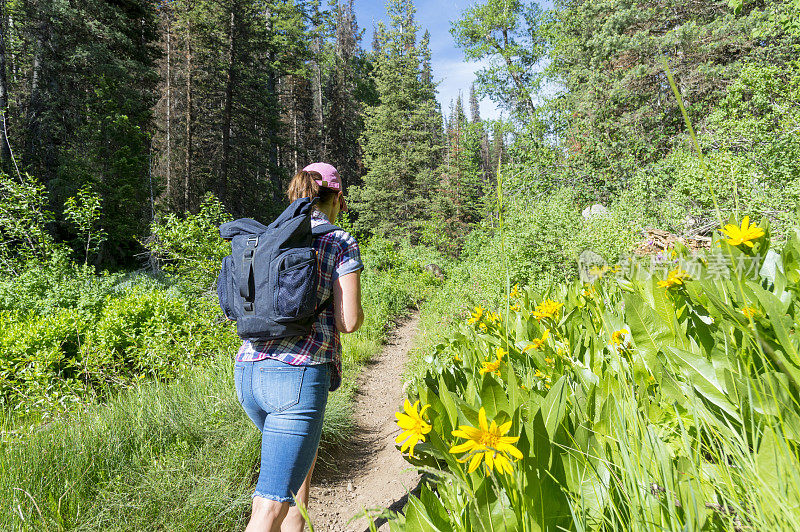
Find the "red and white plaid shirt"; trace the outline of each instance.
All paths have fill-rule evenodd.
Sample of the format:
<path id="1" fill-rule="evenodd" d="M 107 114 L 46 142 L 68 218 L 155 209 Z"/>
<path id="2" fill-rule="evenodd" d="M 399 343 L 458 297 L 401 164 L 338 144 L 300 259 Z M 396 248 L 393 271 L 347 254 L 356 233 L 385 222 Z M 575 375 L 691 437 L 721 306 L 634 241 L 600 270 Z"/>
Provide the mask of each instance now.
<path id="1" fill-rule="evenodd" d="M 338 331 L 335 325 L 333 306 L 329 305 L 318 317 L 313 324 L 311 333 L 306 336 L 298 336 L 266 341 L 244 341 L 235 360 L 243 362 L 259 361 L 269 357 L 293 365 L 312 365 L 332 362 L 335 370 L 332 374 L 331 391 L 337 389 L 341 382 L 341 345 Z M 353 236 L 342 230 L 337 230 L 314 239 L 312 245 L 317 250 L 318 272 L 319 279 L 316 300 L 317 306 L 330 297 L 333 290 L 333 282 L 339 277 L 363 269 L 358 243 Z M 330 221 L 322 212 L 314 211 L 311 222 L 313 227 Z"/>

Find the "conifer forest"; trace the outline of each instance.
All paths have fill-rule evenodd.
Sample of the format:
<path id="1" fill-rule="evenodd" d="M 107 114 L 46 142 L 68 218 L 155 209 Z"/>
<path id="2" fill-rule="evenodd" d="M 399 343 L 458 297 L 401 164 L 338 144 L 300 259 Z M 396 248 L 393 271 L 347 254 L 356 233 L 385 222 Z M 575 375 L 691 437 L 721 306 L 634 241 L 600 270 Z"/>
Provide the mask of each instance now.
<path id="1" fill-rule="evenodd" d="M 245 530 L 260 464 L 261 434 L 244 414 L 234 386 L 234 361 L 242 341 L 218 304 L 217 274 L 232 245 L 220 237 L 219 225 L 243 217 L 269 224 L 288 207 L 287 187 L 297 172 L 316 160 L 333 164 L 342 177 L 348 207 L 335 222 L 359 242 L 364 325 L 342 339 L 343 385 L 329 396 L 306 522 L 306 530 L 477 531 L 800 531 L 800 0 L 284 0 L 0 0 L 0 530 Z M 384 394 L 393 409 L 374 428 L 398 462 L 382 463 L 365 426 L 367 385 L 387 350 L 400 340 L 410 346 Z M 360 479 L 405 471 L 414 481 L 399 492 L 360 493 Z M 413 337 L 397 338 L 408 319 L 415 324 Z M 342 513 L 336 525 L 327 522 L 330 506 Z"/>

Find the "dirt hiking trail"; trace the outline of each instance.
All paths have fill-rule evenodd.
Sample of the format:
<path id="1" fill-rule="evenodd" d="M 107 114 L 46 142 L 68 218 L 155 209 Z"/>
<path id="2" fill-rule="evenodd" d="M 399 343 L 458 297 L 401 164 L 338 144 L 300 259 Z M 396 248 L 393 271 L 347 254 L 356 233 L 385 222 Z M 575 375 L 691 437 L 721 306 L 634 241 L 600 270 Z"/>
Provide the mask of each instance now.
<path id="1" fill-rule="evenodd" d="M 400 431 L 395 422 L 394 414 L 402 405 L 404 395 L 402 375 L 409 350 L 418 331 L 419 315 L 415 314 L 401 322 L 389 338 L 381 353 L 363 367 L 359 376 L 354 402 L 354 432 L 350 444 L 335 456 L 336 465 L 314 472 L 310 490 L 309 513 L 316 532 L 362 532 L 369 529 L 369 522 L 363 513 L 363 509 L 390 508 L 399 511 L 405 503 L 408 492 L 415 489 L 419 481 L 419 476 L 404 459 L 393 441 Z M 389 528 L 384 519 L 376 519 L 375 523 L 381 532 L 388 532 Z M 362 517 L 349 523 L 350 518 L 358 514 Z"/>

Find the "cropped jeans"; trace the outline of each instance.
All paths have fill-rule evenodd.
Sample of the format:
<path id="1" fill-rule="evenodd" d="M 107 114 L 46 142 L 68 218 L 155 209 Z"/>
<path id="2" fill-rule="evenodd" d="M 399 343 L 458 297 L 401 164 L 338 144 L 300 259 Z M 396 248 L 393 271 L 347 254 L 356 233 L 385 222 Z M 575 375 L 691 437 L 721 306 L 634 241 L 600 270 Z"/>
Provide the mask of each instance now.
<path id="1" fill-rule="evenodd" d="M 319 444 L 330 385 L 330 364 L 297 366 L 269 358 L 253 362 L 236 362 L 234 372 L 237 397 L 245 412 L 262 434 L 260 471 L 254 495 L 272 500 L 294 504 L 294 496 L 299 490 L 312 465 Z"/>

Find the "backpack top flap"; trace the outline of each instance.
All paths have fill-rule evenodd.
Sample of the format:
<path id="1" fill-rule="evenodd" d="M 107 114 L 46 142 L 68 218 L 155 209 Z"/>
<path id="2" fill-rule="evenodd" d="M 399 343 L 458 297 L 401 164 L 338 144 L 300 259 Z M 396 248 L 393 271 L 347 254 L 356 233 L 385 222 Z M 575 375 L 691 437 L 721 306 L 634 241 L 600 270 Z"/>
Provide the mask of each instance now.
<path id="1" fill-rule="evenodd" d="M 267 227 L 260 223 L 250 218 L 242 218 L 222 224 L 219 228 L 220 236 L 225 240 L 231 240 L 236 236 L 242 235 L 259 234 L 267 230 Z"/>
<path id="2" fill-rule="evenodd" d="M 297 218 L 302 219 L 308 217 L 314 206 L 318 202 L 317 198 L 312 199 L 306 198 L 299 198 L 287 207 L 279 217 L 268 226 L 265 226 L 259 222 L 250 218 L 243 218 L 222 224 L 219 228 L 220 236 L 225 240 L 232 240 L 235 236 L 244 235 L 260 234 L 270 230 L 277 229 Z"/>
<path id="3" fill-rule="evenodd" d="M 299 198 L 293 202 L 269 225 L 268 229 L 275 229 L 298 217 L 305 217 L 310 215 L 314 206 L 318 203 L 318 198 Z"/>

